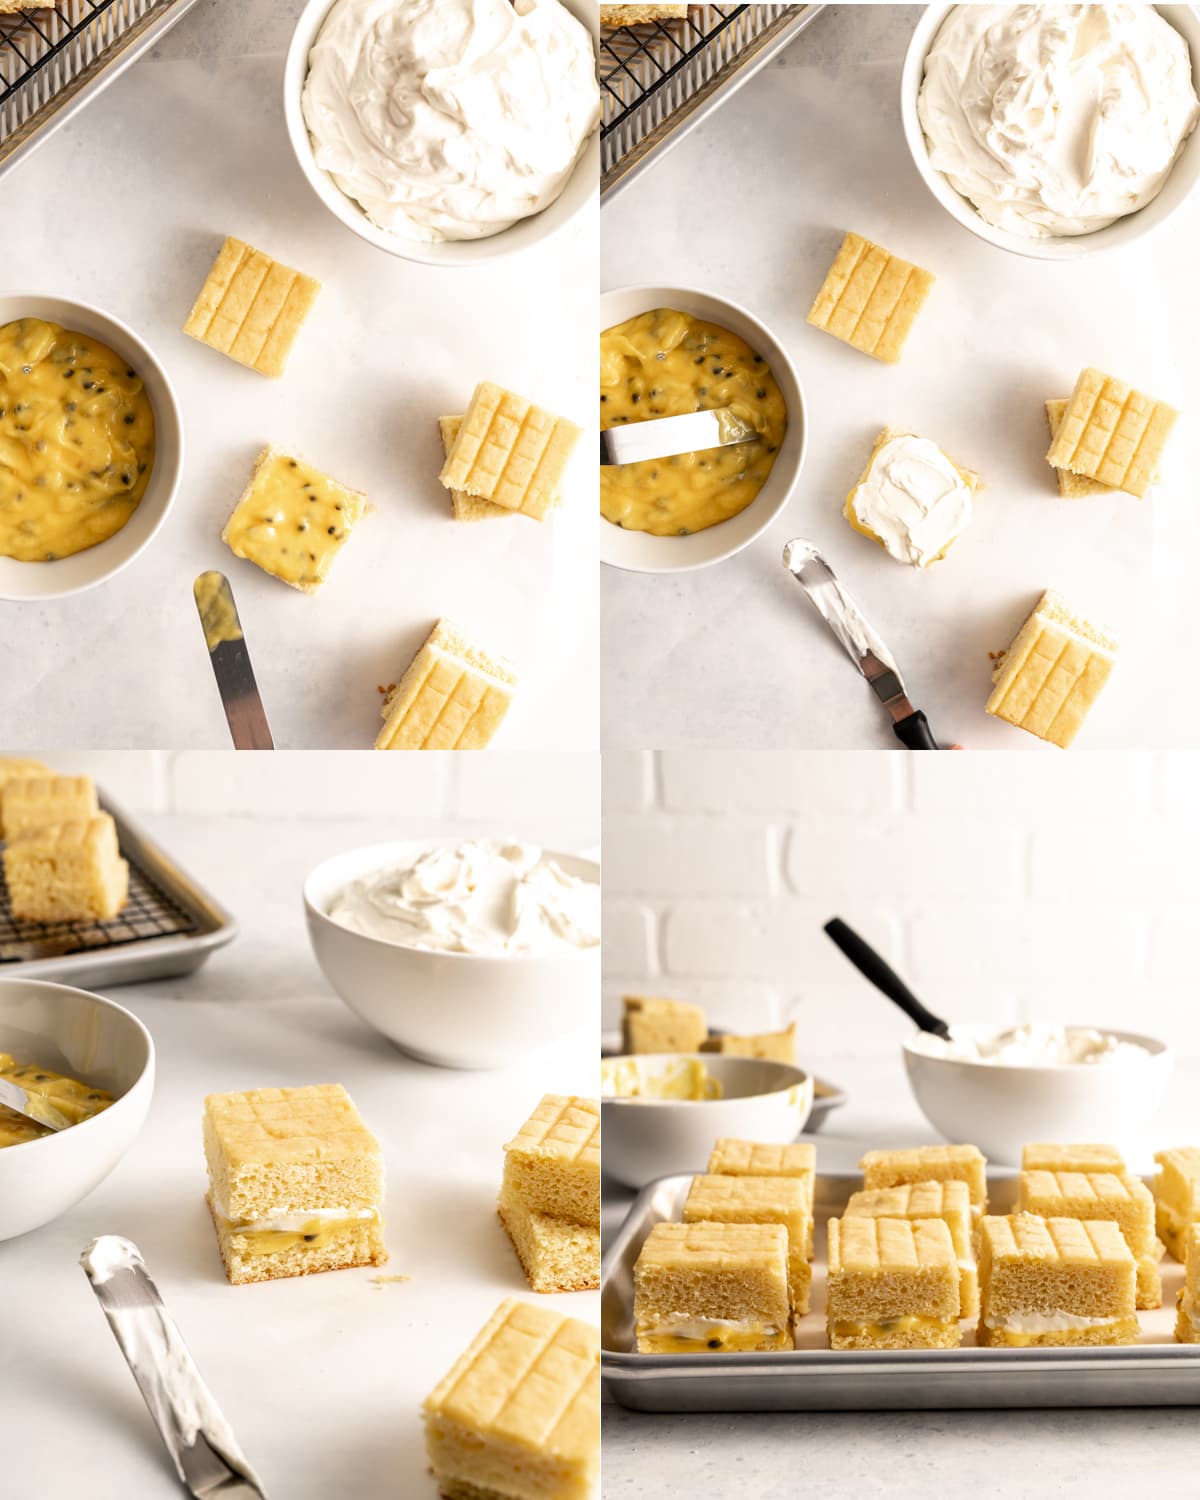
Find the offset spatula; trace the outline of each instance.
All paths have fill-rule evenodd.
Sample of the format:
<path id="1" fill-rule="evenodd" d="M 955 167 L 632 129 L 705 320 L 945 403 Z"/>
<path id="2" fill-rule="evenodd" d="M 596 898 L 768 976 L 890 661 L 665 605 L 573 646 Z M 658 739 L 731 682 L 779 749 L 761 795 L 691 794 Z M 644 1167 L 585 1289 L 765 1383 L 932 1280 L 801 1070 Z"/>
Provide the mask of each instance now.
<path id="1" fill-rule="evenodd" d="M 56 1132 L 70 1126 L 73 1122 L 64 1116 L 50 1101 L 28 1093 L 24 1088 L 8 1079 L 0 1078 L 0 1106 L 4 1106 L 44 1127 Z"/>
<path id="2" fill-rule="evenodd" d="M 244 1456 L 233 1433 L 204 1382 L 174 1320 L 166 1310 L 136 1245 L 121 1236 L 106 1235 L 93 1240 L 81 1254 L 81 1264 L 166 1446 L 182 1483 L 196 1500 L 266 1500 L 264 1488 Z"/>
<path id="3" fill-rule="evenodd" d="M 739 418 L 730 407 L 621 424 L 600 432 L 600 462 L 602 466 L 620 466 L 758 440 L 758 433 Z"/>
<path id="4" fill-rule="evenodd" d="M 914 709 L 891 653 L 859 611 L 818 549 L 805 539 L 795 539 L 784 545 L 783 563 L 801 585 L 823 619 L 891 717 L 895 734 L 909 750 L 938 750 L 923 712 Z"/>
<path id="5" fill-rule="evenodd" d="M 239 616 L 229 583 L 223 574 L 211 571 L 199 575 L 194 582 L 194 595 L 211 661 L 235 748 L 266 750 L 275 748 L 257 687 Z"/>

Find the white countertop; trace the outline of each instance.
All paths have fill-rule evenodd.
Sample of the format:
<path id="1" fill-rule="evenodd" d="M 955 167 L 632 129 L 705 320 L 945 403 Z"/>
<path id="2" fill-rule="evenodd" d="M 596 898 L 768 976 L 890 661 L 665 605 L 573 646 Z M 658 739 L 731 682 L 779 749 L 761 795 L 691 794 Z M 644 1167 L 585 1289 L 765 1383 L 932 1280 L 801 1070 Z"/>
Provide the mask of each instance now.
<path id="1" fill-rule="evenodd" d="M 230 744 L 192 598 L 192 579 L 206 568 L 225 570 L 232 583 L 275 741 L 281 747 L 370 747 L 380 724 L 377 686 L 395 681 L 437 616 L 446 615 L 517 665 L 523 683 L 496 745 L 508 748 L 595 748 L 598 732 L 594 480 L 577 454 L 566 505 L 541 526 L 522 518 L 455 524 L 437 474 L 443 462 L 435 418 L 462 410 L 478 380 L 491 378 L 579 421 L 593 421 L 595 210 L 547 244 L 475 267 L 444 269 L 408 264 L 364 243 L 328 214 L 302 176 L 287 140 L 282 111 L 283 56 L 302 0 L 255 0 L 251 6 L 200 0 L 162 43 L 0 182 L 6 290 L 25 289 L 93 301 L 132 325 L 154 349 L 175 383 L 184 417 L 188 456 L 180 491 L 164 529 L 134 565 L 98 590 L 47 604 L 4 604 L 6 740 L 33 748 Z M 319 595 L 307 597 L 232 555 L 218 536 L 266 443 L 291 449 L 368 496 L 375 507 L 348 541 Z M 186 337 L 180 330 L 225 234 L 242 238 L 325 283 L 280 381 L 266 379 Z"/>
<path id="2" fill-rule="evenodd" d="M 1146 1472 L 1195 1485 L 1195 1412 L 1185 1408 L 696 1414 L 644 1414 L 606 1402 L 603 1415 L 604 1500 L 654 1494 L 660 1500 L 685 1500 L 700 1494 L 719 1500 L 752 1494 L 758 1500 L 793 1500 L 801 1474 L 804 1493 L 914 1500 L 970 1494 L 989 1500 L 1085 1495 L 1090 1500 L 1122 1500 Z M 820 1171 L 852 1172 L 864 1149 L 939 1141 L 911 1098 L 900 1061 L 861 1063 L 842 1060 L 814 1063 L 814 1071 L 847 1090 L 848 1100 L 814 1136 Z M 1200 1063 L 1179 1063 L 1151 1134 L 1158 1142 L 1193 1137 Z M 605 1236 L 617 1228 L 633 1194 L 605 1181 Z"/>
<path id="3" fill-rule="evenodd" d="M 135 1145 L 110 1177 L 78 1207 L 46 1228 L 0 1246 L 0 1285 L 5 1291 L 0 1393 L 4 1496 L 43 1493 L 50 1464 L 55 1492 L 116 1500 L 180 1494 L 157 1434 L 77 1262 L 79 1251 L 96 1233 L 116 1232 L 135 1239 L 205 1378 L 274 1500 L 435 1498 L 424 1455 L 419 1404 L 504 1296 L 522 1296 L 597 1323 L 597 1292 L 539 1298 L 531 1291 L 495 1214 L 503 1146 L 545 1092 L 596 1093 L 595 1055 L 591 1045 L 561 1047 L 504 1072 L 455 1072 L 414 1063 L 356 1019 L 326 986 L 308 949 L 299 891 L 304 873 L 328 853 L 400 833 L 378 822 L 152 817 L 146 824 L 170 852 L 237 914 L 243 934 L 191 978 L 115 989 L 111 996 L 143 1018 L 157 1042 L 158 1079 L 150 1117 Z M 236 1288 L 226 1284 L 203 1197 L 206 1182 L 199 1124 L 206 1092 L 321 1081 L 342 1081 L 384 1148 L 387 1177 L 385 1237 L 392 1257 L 386 1266 Z M 379 1275 L 408 1274 L 412 1281 L 377 1286 Z"/>
<path id="4" fill-rule="evenodd" d="M 1174 657 L 1165 644 L 1188 637 L 1196 532 L 1189 474 L 1194 473 L 1200 384 L 1191 338 L 1200 316 L 1193 252 L 1200 226 L 1200 192 L 1152 236 L 1134 245 L 1074 263 L 1041 263 L 987 246 L 954 221 L 925 188 L 904 145 L 899 112 L 899 70 L 919 8 L 906 5 L 829 6 L 791 46 L 602 211 L 603 286 L 649 283 L 696 287 L 738 301 L 770 328 L 792 356 L 807 396 L 809 447 L 802 477 L 782 516 L 737 557 L 698 572 L 656 576 L 603 569 L 601 591 L 605 746 L 898 748 L 884 715 L 780 562 L 783 541 L 800 534 L 816 541 L 891 650 L 939 740 L 980 748 L 1043 749 L 1042 741 L 985 716 L 992 653 L 1005 648 L 1044 588 L 1054 587 L 1121 637 L 1119 665 L 1076 744 L 1094 748 L 1200 744 L 1200 700 L 1173 690 Z M 1154 499 L 1061 500 L 1043 457 L 1048 443 L 1043 401 L 1069 391 L 1086 364 L 1097 364 L 1183 408 Z M 926 573 L 905 567 L 850 529 L 840 509 L 885 424 L 923 433 L 985 478 L 972 523 L 945 558 Z M 846 229 L 855 230 L 935 272 L 938 279 L 898 367 L 884 366 L 805 324 L 808 309 Z"/>

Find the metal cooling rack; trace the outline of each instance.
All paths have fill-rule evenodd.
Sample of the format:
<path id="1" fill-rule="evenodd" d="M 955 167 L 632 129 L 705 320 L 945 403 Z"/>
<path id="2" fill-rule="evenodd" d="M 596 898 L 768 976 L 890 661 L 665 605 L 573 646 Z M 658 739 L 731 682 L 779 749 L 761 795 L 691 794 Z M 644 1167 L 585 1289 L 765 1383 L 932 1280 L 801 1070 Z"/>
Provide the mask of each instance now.
<path id="1" fill-rule="evenodd" d="M 121 912 L 112 920 L 44 923 L 19 920 L 13 916 L 3 870 L 0 864 L 0 978 L 31 977 L 68 980 L 83 985 L 118 984 L 190 972 L 201 964 L 215 948 L 231 940 L 237 932 L 235 920 L 107 797 L 101 796 L 101 806 L 114 817 L 121 853 L 130 865 L 129 899 Z"/>
<path id="2" fill-rule="evenodd" d="M 0 16 L 0 174 L 45 138 L 155 42 L 194 4 L 196 0 L 59 0 L 56 5 Z"/>
<path id="3" fill-rule="evenodd" d="M 599 68 L 602 91 L 602 202 L 629 183 L 803 30 L 823 7 L 819 5 L 771 4 L 704 4 L 691 6 L 687 19 L 647 23 L 627 28 L 602 28 L 599 52 Z"/>

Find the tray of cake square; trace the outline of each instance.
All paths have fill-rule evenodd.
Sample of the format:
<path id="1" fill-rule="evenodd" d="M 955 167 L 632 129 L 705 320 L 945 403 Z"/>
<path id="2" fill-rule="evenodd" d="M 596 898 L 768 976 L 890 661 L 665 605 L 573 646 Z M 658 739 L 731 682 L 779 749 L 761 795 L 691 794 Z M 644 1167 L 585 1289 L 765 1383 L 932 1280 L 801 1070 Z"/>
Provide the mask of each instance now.
<path id="1" fill-rule="evenodd" d="M 22 767 L 11 761 L 0 764 L 0 823 L 5 839 L 0 867 L 0 978 L 32 977 L 69 982 L 84 987 L 102 987 L 190 973 L 238 933 L 233 916 L 124 810 L 85 776 L 60 776 L 35 763 Z"/>
<path id="2" fill-rule="evenodd" d="M 865 1189 L 863 1177 L 814 1171 L 792 1200 L 758 1178 L 758 1205 L 737 1207 L 736 1176 L 721 1186 L 713 1174 L 666 1176 L 642 1189 L 604 1259 L 602 1270 L 602 1374 L 607 1396 L 628 1408 L 649 1411 L 835 1410 L 1200 1405 L 1200 1344 L 1176 1341 L 1177 1318 L 1200 1338 L 1200 1320 L 1177 1311 L 1181 1293 L 1190 1315 L 1200 1280 L 1200 1224 L 1188 1226 L 1191 1268 L 1168 1256 L 1154 1236 L 1153 1201 L 1144 1183 L 1123 1173 L 1090 1176 L 1087 1189 L 1063 1172 L 1025 1172 L 1023 1177 L 987 1172 L 980 1157 L 977 1187 L 927 1181 Z M 1117 1223 L 1069 1216 L 1088 1212 L 1071 1193 L 1121 1196 Z M 1019 1212 L 1022 1194 L 1059 1195 L 1059 1218 Z M 1129 1251 L 1130 1215 L 1145 1214 L 1150 1256 L 1140 1261 Z M 1123 1343 L 1022 1343 L 1066 1324 L 1073 1339 L 1116 1337 Z M 1200 1150 L 1165 1153 L 1190 1165 L 1193 1211 L 1200 1213 Z M 980 1344 L 980 1317 L 1008 1330 L 1005 1346 Z M 751 1352 L 723 1352 L 723 1344 L 759 1343 Z M 835 1267 L 834 1316 L 829 1318 L 831 1261 Z M 786 1346 L 762 1349 L 764 1332 Z M 898 1347 L 940 1341 L 944 1347 Z"/>

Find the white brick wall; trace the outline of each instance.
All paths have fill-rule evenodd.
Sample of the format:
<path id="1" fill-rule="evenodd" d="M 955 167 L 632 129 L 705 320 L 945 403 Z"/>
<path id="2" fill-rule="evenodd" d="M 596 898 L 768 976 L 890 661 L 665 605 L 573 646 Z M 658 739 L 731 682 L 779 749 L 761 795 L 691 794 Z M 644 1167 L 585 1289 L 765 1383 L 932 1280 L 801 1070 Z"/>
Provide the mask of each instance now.
<path id="1" fill-rule="evenodd" d="M 909 1023 L 848 966 L 820 929 L 829 916 L 841 915 L 882 951 L 932 1009 L 950 1019 L 1013 1022 L 1029 1018 L 1120 1025 L 1165 1036 L 1185 1055 L 1200 1055 L 1200 758 L 1184 754 L 1040 756 L 644 752 L 604 756 L 605 1019 L 614 1025 L 623 991 L 638 990 L 699 1000 L 727 1028 L 756 1028 L 796 1017 L 808 1059 L 890 1056 Z"/>

